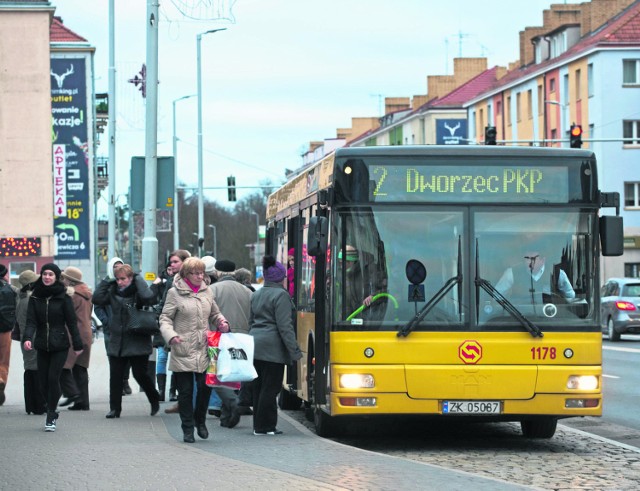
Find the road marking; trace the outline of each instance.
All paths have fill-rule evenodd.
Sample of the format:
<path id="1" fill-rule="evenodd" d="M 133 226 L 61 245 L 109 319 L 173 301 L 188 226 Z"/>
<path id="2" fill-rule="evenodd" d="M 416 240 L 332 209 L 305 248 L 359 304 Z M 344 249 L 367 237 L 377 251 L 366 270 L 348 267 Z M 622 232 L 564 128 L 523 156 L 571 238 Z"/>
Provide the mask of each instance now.
<path id="1" fill-rule="evenodd" d="M 640 349 L 636 348 L 615 347 L 607 346 L 603 346 L 603 350 L 608 350 L 626 352 L 636 353 L 640 353 Z"/>
<path id="2" fill-rule="evenodd" d="M 620 378 L 619 376 L 607 375 L 603 374 L 602 377 L 605 378 L 619 379 Z"/>

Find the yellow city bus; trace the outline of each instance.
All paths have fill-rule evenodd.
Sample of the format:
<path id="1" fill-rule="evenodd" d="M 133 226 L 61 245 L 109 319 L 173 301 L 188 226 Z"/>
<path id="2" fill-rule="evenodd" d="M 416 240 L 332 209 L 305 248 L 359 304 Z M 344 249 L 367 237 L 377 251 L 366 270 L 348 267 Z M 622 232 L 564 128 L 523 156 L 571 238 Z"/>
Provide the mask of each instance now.
<path id="1" fill-rule="evenodd" d="M 280 408 L 292 409 L 304 406 L 319 435 L 337 434 L 347 417 L 382 415 L 439 415 L 444 418 L 468 417 L 499 421 L 520 421 L 524 437 L 551 438 L 559 418 L 602 415 L 602 357 L 599 315 L 599 256 L 622 255 L 623 240 L 618 193 L 600 193 L 595 155 L 590 150 L 492 146 L 399 146 L 389 147 L 343 148 L 302 170 L 268 198 L 266 251 L 286 265 L 289 252 L 294 256 L 295 327 L 303 358 L 288 368 L 279 400 Z M 603 207 L 617 208 L 614 215 L 599 216 Z"/>

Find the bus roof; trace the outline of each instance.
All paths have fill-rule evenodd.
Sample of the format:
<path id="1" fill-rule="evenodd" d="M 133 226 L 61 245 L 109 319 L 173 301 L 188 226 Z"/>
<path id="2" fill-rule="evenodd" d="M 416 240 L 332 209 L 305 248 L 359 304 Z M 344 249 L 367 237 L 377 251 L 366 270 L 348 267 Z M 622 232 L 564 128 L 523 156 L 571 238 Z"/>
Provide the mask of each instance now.
<path id="1" fill-rule="evenodd" d="M 550 147 L 543 147 L 488 145 L 405 145 L 402 146 L 345 147 L 337 149 L 335 153 L 336 158 L 341 158 L 359 156 L 406 156 L 410 155 L 423 156 L 453 156 L 457 155 L 472 156 L 487 156 L 494 155 L 504 157 L 521 157 L 526 156 L 539 157 L 543 156 L 550 157 L 561 157 L 594 158 L 593 150 Z"/>
<path id="2" fill-rule="evenodd" d="M 461 156 L 472 157 L 489 157 L 494 156 L 504 158 L 514 157 L 551 158 L 556 157 L 590 159 L 595 159 L 594 151 L 587 149 L 578 149 L 546 147 L 486 145 L 404 145 L 400 146 L 346 147 L 337 149 L 320 160 L 302 169 L 292 176 L 287 183 L 270 195 L 268 199 L 266 214 L 267 221 L 275 219 L 279 213 L 296 205 L 319 190 L 329 187 L 332 183 L 335 159 L 366 157 L 414 156 L 441 157 Z"/>

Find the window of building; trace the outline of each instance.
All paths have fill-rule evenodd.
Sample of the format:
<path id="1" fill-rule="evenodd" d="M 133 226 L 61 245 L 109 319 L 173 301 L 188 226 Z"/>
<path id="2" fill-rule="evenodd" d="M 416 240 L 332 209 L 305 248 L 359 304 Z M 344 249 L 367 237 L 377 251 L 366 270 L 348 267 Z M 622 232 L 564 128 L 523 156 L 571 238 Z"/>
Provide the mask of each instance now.
<path id="1" fill-rule="evenodd" d="M 502 106 L 501 101 L 496 101 L 496 115 L 497 117 L 501 116 L 502 112 Z"/>
<path id="2" fill-rule="evenodd" d="M 532 97 L 532 90 L 529 89 L 527 92 L 527 117 L 528 119 L 532 119 L 533 114 L 532 113 L 532 108 L 533 104 Z"/>
<path id="3" fill-rule="evenodd" d="M 629 121 L 623 121 L 623 141 L 624 145 L 640 145 L 640 121 L 636 120 Z"/>
<path id="4" fill-rule="evenodd" d="M 624 208 L 640 208 L 640 182 L 624 182 Z"/>
<path id="5" fill-rule="evenodd" d="M 551 93 L 556 91 L 556 79 L 554 78 L 550 78 L 549 81 L 549 90 Z"/>
<path id="6" fill-rule="evenodd" d="M 471 124 L 470 127 L 471 128 L 475 131 L 476 135 L 479 135 L 478 129 L 476 125 L 477 125 L 477 115 L 476 111 L 473 111 L 471 116 L 472 118 Z M 472 138 L 472 135 L 469 135 L 469 138 Z"/>
<path id="7" fill-rule="evenodd" d="M 575 73 L 575 94 L 576 100 L 580 100 L 581 98 L 581 70 L 577 69 Z"/>
<path id="8" fill-rule="evenodd" d="M 540 116 L 544 114 L 544 104 L 545 106 L 544 98 L 543 87 L 542 85 L 538 85 L 537 91 L 538 103 L 538 115 Z"/>
<path id="9" fill-rule="evenodd" d="M 640 60 L 623 60 L 623 85 L 633 85 L 640 84 Z"/>
<path id="10" fill-rule="evenodd" d="M 640 276 L 640 263 L 625 263 L 624 266 L 624 276 L 628 278 L 639 278 Z"/>
<path id="11" fill-rule="evenodd" d="M 511 96 L 508 96 L 507 99 L 507 106 L 505 110 L 507 114 L 507 119 L 506 117 L 507 125 L 510 126 L 512 125 L 511 116 Z"/>
<path id="12" fill-rule="evenodd" d="M 589 64 L 588 65 L 587 80 L 588 88 L 587 86 L 588 93 L 588 97 L 593 97 L 594 93 L 594 84 L 593 67 L 593 63 Z"/>

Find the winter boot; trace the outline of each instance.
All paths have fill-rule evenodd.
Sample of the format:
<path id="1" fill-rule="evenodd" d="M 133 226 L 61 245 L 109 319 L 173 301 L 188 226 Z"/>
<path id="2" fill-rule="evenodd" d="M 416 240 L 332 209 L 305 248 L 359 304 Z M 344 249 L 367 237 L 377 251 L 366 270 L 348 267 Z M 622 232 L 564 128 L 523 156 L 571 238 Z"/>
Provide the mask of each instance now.
<path id="1" fill-rule="evenodd" d="M 157 374 L 156 376 L 159 395 L 159 401 L 161 402 L 165 402 L 166 379 L 166 374 Z"/>

